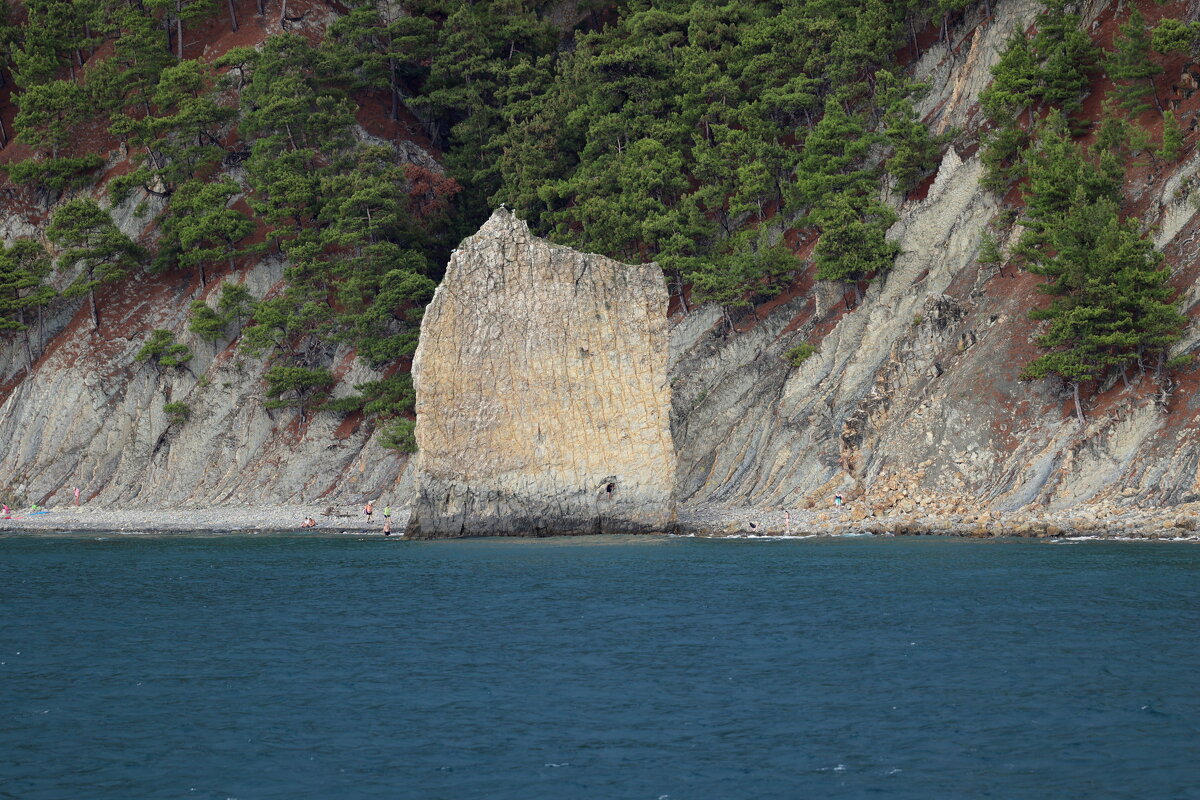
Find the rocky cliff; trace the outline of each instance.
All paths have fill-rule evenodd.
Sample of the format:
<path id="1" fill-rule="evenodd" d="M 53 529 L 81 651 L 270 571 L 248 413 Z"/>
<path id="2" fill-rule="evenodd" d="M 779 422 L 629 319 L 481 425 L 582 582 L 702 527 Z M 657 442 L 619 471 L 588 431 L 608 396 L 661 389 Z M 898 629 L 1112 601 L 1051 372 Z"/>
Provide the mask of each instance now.
<path id="1" fill-rule="evenodd" d="M 28 376 L 18 382 L 0 406 L 0 491 L 14 502 L 69 503 L 73 487 L 80 487 L 85 501 L 107 506 L 157 506 L 313 502 L 355 502 L 393 487 L 405 462 L 374 442 L 373 428 L 351 424 L 335 415 L 315 415 L 303 427 L 294 409 L 266 410 L 263 404 L 262 361 L 237 352 L 236 336 L 210 344 L 186 332 L 187 304 L 201 292 L 194 280 L 159 276 L 142 282 L 136 298 L 101 292 L 101 331 L 93 335 L 87 306 L 78 302 L 62 307 L 46 327 L 48 334 L 61 327 Z M 134 359 L 152 328 L 174 330 L 196 353 L 185 369 L 163 369 Z M 240 277 L 254 296 L 261 296 L 280 280 L 281 262 L 266 259 Z M 375 376 L 343 351 L 334 355 L 346 389 Z M 167 402 L 185 402 L 191 413 L 185 421 L 173 421 L 163 408 Z"/>
<path id="2" fill-rule="evenodd" d="M 551 244 L 531 235 L 528 226 L 503 208 L 452 254 L 446 275 L 425 315 L 413 368 L 417 399 L 415 494 L 409 534 L 422 537 L 490 534 L 638 532 L 667 530 L 672 525 L 675 457 L 670 430 L 671 391 L 667 381 L 667 293 L 661 272 L 655 265 L 633 266 Z"/>
<path id="3" fill-rule="evenodd" d="M 862 499 L 862 513 L 1070 507 L 1079 504 L 1171 504 L 1193 499 L 1200 489 L 1194 371 L 1158 384 L 1146 378 L 1128 388 L 1118 383 L 1097 387 L 1083 428 L 1067 409 L 1067 393 L 1052 381 L 1019 382 L 1016 375 L 1037 352 L 1027 311 L 1040 302 L 1035 276 L 981 267 L 976 261 L 981 235 L 1000 209 L 997 198 L 980 187 L 980 158 L 949 150 L 926 196 L 895 204 L 901 217 L 889 234 L 904 250 L 892 271 L 871 286 L 862 305 L 847 311 L 839 291 L 818 288 L 760 309 L 738 332 L 731 332 L 714 309 L 703 309 L 675 319 L 672 332 L 673 429 L 680 458 L 680 500 L 691 502 L 792 507 L 825 504 L 835 492 Z M 934 44 L 914 69 L 935 82 L 922 107 L 934 128 L 960 128 L 969 143 L 980 125 L 977 100 L 1009 31 L 1031 25 L 1040 3 L 1013 0 L 993 4 L 993 19 L 975 9 L 944 43 Z M 1149 170 L 1127 189 L 1174 267 L 1173 284 L 1182 289 L 1186 314 L 1196 315 L 1196 206 L 1189 201 L 1200 161 L 1194 154 L 1176 168 Z M 1197 101 L 1179 80 L 1167 97 L 1181 118 L 1195 124 Z M 1091 31 L 1112 28 L 1114 6 L 1097 2 L 1084 5 Z M 794 369 L 782 356 L 800 341 L 817 346 L 817 353 Z M 1195 324 L 1177 352 L 1188 352 L 1198 341 Z M 1021 229 L 1010 226 L 1008 247 Z"/>
<path id="4" fill-rule="evenodd" d="M 670 524 L 673 505 L 796 507 L 825 503 L 835 491 L 856 499 L 860 513 L 1172 504 L 1196 499 L 1200 464 L 1200 373 L 1186 370 L 1161 383 L 1146 377 L 1089 387 L 1086 426 L 1076 423 L 1063 388 L 1050 381 L 1020 382 L 1016 375 L 1038 351 L 1028 309 L 1042 301 L 1033 275 L 984 267 L 976 261 L 982 232 L 990 226 L 1010 249 L 1020 228 L 1002 220 L 1000 199 L 980 188 L 978 97 L 1010 31 L 1029 28 L 1042 4 L 1031 0 L 973 3 L 942 37 L 926 32 L 913 74 L 932 83 L 918 110 L 936 130 L 958 131 L 933 181 L 907 198 L 889 197 L 900 218 L 890 233 L 904 253 L 853 309 L 838 287 L 815 282 L 809 267 L 785 294 L 732 321 L 713 307 L 678 309 L 667 318 L 661 277 L 653 267 L 631 267 L 543 243 L 503 212 L 461 246 L 429 311 L 415 370 L 419 396 L 420 490 L 403 490 L 405 459 L 379 446 L 369 423 L 317 414 L 302 426 L 295 411 L 262 408 L 264 362 L 239 353 L 236 334 L 210 345 L 186 333 L 186 305 L 198 296 L 214 303 L 212 289 L 181 273 L 138 276 L 133 291 L 101 290 L 101 331 L 93 335 L 80 301 L 57 303 L 36 332 L 32 370 L 16 344 L 0 350 L 0 491 L 21 502 L 63 503 L 77 484 L 88 499 L 108 506 L 357 500 L 388 492 L 393 506 L 416 497 L 415 529 L 426 535 L 533 530 L 641 530 Z M 1197 313 L 1200 163 L 1193 130 L 1181 160 L 1134 169 L 1125 196 L 1170 261 L 1186 314 Z M 1195 128 L 1200 108 L 1193 65 L 1175 61 L 1159 81 L 1159 92 L 1187 128 Z M 197 354 L 187 369 L 161 370 L 133 359 L 152 328 L 169 328 Z M 232 276 L 260 299 L 279 290 L 284 263 L 265 257 Z M 1093 0 L 1083 4 L 1087 27 L 1099 41 L 1110 35 L 1131 4 Z M 355 383 L 377 377 L 343 349 L 319 342 L 347 394 Z M 48 209 L 6 209 L 0 228 L 6 239 L 40 234 Z M 152 226 L 133 209 L 155 199 L 137 195 L 113 212 L 123 230 L 137 237 Z M 163 405 L 185 401 L 193 411 L 187 421 L 168 420 Z M 796 367 L 783 356 L 803 341 L 816 353 Z M 1192 326 L 1177 352 L 1191 352 L 1200 342 L 1200 326 Z M 1172 14 L 1196 18 L 1195 3 L 1173 3 Z M 1137 2 L 1151 20 L 1164 12 L 1155 3 Z M 1084 114 L 1098 114 L 1099 90 L 1085 103 Z M 414 150 L 431 171 L 437 164 Z"/>

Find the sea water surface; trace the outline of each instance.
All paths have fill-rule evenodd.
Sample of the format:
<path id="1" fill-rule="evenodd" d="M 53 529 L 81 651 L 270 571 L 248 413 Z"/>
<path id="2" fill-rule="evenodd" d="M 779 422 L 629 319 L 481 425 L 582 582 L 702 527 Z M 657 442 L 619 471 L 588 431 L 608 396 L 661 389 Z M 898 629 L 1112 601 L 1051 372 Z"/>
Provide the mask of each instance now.
<path id="1" fill-rule="evenodd" d="M 1200 798 L 1200 544 L 865 539 L 766 541 L 615 537 L 407 542 L 383 537 L 81 534 L 0 536 L 0 798 L 650 798 Z"/>

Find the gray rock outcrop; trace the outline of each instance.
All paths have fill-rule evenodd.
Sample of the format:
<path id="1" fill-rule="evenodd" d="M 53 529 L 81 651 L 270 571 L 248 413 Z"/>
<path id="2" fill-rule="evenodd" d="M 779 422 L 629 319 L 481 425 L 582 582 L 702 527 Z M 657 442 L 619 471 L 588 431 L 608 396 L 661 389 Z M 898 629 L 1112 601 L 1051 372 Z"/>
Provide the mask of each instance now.
<path id="1" fill-rule="evenodd" d="M 667 380 L 668 333 L 665 312 L 668 298 L 662 274 L 656 265 L 632 266 L 555 245 L 532 236 L 526 224 L 501 208 L 452 254 L 445 278 L 425 314 L 413 369 L 417 398 L 415 494 L 409 534 L 420 537 L 501 534 L 570 534 L 662 531 L 672 527 L 675 458 L 670 429 L 671 390 Z"/>
<path id="2" fill-rule="evenodd" d="M 316 415 L 300 427 L 295 409 L 266 410 L 263 403 L 265 361 L 239 353 L 234 339 L 207 342 L 186 331 L 188 305 L 199 285 L 193 281 L 146 275 L 135 292 L 122 296 L 106 289 L 101 294 L 101 332 L 93 336 L 87 308 L 77 301 L 50 322 L 60 331 L 32 368 L 0 404 L 0 493 L 14 503 L 70 504 L 74 487 L 79 487 L 84 501 L 95 506 L 158 507 L 358 502 L 394 490 L 406 460 L 378 444 L 371 425 L 353 425 L 332 414 Z M 134 359 L 148 332 L 156 327 L 171 330 L 195 353 L 184 369 L 162 369 Z M 268 258 L 238 277 L 256 298 L 280 280 L 283 263 Z M 379 376 L 352 361 L 352 353 L 343 349 L 333 356 L 344 390 Z M 169 402 L 183 403 L 191 410 L 186 420 L 171 419 L 163 406 Z"/>

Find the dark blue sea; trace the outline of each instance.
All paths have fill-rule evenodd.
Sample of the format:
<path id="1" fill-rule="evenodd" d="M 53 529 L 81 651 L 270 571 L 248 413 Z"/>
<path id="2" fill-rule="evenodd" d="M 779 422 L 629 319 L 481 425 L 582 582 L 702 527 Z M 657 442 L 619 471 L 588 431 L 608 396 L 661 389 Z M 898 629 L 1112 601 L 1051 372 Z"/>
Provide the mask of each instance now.
<path id="1" fill-rule="evenodd" d="M 977 541 L 923 538 L 772 541 L 618 537 L 407 542 L 379 537 L 89 534 L 0 536 L 0 798 L 419 798 L 423 799 L 690 798 L 1200 798 L 1200 544 Z"/>

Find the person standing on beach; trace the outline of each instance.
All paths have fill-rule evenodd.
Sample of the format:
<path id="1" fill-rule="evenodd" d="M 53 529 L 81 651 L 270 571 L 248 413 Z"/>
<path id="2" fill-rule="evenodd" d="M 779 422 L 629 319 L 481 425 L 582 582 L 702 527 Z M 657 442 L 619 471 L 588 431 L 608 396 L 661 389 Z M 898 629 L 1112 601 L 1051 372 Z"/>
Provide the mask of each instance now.
<path id="1" fill-rule="evenodd" d="M 80 505 L 80 490 L 77 486 L 73 489 L 75 504 L 78 508 Z"/>
<path id="2" fill-rule="evenodd" d="M 390 506 L 385 506 L 382 512 L 385 520 L 390 520 L 391 514 L 391 510 Z"/>
<path id="3" fill-rule="evenodd" d="M 364 508 L 363 512 L 367 519 L 367 523 L 370 524 L 373 512 L 373 500 L 368 500 Z"/>
<path id="4" fill-rule="evenodd" d="M 791 535 L 790 511 L 785 511 L 785 535 Z"/>
<path id="5" fill-rule="evenodd" d="M 385 515 L 385 522 L 383 528 L 383 534 L 386 536 L 390 536 L 392 532 L 391 524 L 390 519 L 387 519 Z"/>

